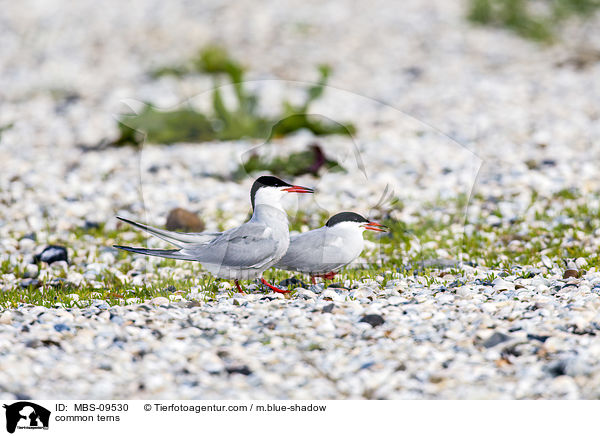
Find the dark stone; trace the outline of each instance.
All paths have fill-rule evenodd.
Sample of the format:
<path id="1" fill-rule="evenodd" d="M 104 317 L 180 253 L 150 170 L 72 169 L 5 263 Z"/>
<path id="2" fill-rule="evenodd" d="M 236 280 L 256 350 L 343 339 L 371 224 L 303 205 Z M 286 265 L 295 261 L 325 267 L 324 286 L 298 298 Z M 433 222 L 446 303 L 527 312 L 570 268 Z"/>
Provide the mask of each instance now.
<path id="1" fill-rule="evenodd" d="M 369 324 L 373 327 L 376 327 L 383 324 L 385 322 L 383 317 L 379 315 L 375 314 L 370 314 L 361 318 L 359 322 L 365 322 Z"/>
<path id="2" fill-rule="evenodd" d="M 339 282 L 334 282 L 336 283 L 332 283 L 326 287 L 329 287 L 327 288 L 342 289 L 348 289 L 343 286 L 343 283 Z"/>
<path id="3" fill-rule="evenodd" d="M 66 248 L 62 246 L 54 245 L 49 245 L 40 253 L 34 256 L 34 260 L 37 262 L 45 262 L 49 264 L 59 261 L 63 261 L 68 262 L 68 256 Z"/>
<path id="4" fill-rule="evenodd" d="M 532 334 L 527 334 L 527 339 L 532 340 L 536 340 L 542 342 L 542 343 L 546 341 L 550 336 L 544 336 Z"/>
<path id="5" fill-rule="evenodd" d="M 205 228 L 205 224 L 196 214 L 182 208 L 175 208 L 169 212 L 166 223 L 166 229 L 172 231 L 197 232 L 202 232 Z"/>
<path id="6" fill-rule="evenodd" d="M 40 286 L 41 284 L 39 280 L 37 279 L 32 278 L 29 278 L 21 280 L 20 285 L 23 288 L 27 288 L 32 287 L 36 288 Z"/>
<path id="7" fill-rule="evenodd" d="M 333 303 L 330 303 L 322 308 L 322 313 L 331 313 L 335 306 Z"/>
<path id="8" fill-rule="evenodd" d="M 567 279 L 572 277 L 577 278 L 579 277 L 579 271 L 574 269 L 566 269 L 563 275 L 563 279 Z"/>
<path id="9" fill-rule="evenodd" d="M 555 361 L 548 365 L 545 369 L 551 376 L 556 377 L 564 375 L 566 375 L 567 364 L 565 360 L 561 360 L 559 361 Z"/>
<path id="10" fill-rule="evenodd" d="M 305 288 L 309 288 L 309 285 L 301 280 L 295 277 L 285 279 L 279 282 L 278 285 L 279 287 L 298 286 Z"/>
<path id="11" fill-rule="evenodd" d="M 407 368 L 404 362 L 401 362 L 396 366 L 395 371 L 405 371 Z"/>
<path id="12" fill-rule="evenodd" d="M 359 368 L 359 370 L 366 369 L 370 368 L 371 366 L 375 365 L 375 363 L 374 361 L 370 361 L 365 363 Z"/>
<path id="13" fill-rule="evenodd" d="M 228 374 L 240 374 L 248 376 L 248 375 L 252 374 L 252 371 L 245 365 L 241 365 L 243 366 L 237 366 L 227 367 L 226 370 Z"/>
<path id="14" fill-rule="evenodd" d="M 275 298 L 270 296 L 265 296 L 261 298 L 260 301 L 271 301 L 275 300 Z"/>
<path id="15" fill-rule="evenodd" d="M 34 231 L 23 236 L 21 239 L 29 239 L 33 241 L 35 241 L 37 240 L 36 233 L 35 235 Z"/>
<path id="16" fill-rule="evenodd" d="M 58 332 L 69 331 L 70 329 L 70 327 L 68 325 L 61 323 L 54 325 L 54 329 Z"/>
<path id="17" fill-rule="evenodd" d="M 413 80 L 417 79 L 422 76 L 423 72 L 422 68 L 418 66 L 412 66 L 404 68 L 403 72 Z"/>
<path id="18" fill-rule="evenodd" d="M 100 223 L 86 220 L 84 225 L 83 228 L 85 230 L 99 229 L 100 227 Z"/>
<path id="19" fill-rule="evenodd" d="M 167 292 L 172 293 L 177 291 L 177 288 L 175 286 L 171 285 L 168 286 L 162 290 L 165 292 Z"/>
<path id="20" fill-rule="evenodd" d="M 506 341 L 510 340 L 510 336 L 507 335 L 499 332 L 494 332 L 488 339 L 484 341 L 482 345 L 486 348 L 490 348 L 495 346 Z"/>

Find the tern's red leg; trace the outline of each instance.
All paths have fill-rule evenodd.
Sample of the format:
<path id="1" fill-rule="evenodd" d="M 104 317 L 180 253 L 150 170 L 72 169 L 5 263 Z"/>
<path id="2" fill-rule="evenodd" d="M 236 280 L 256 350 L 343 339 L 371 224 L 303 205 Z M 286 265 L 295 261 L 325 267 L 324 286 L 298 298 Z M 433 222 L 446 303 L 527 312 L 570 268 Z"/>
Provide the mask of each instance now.
<path id="1" fill-rule="evenodd" d="M 278 288 L 274 286 L 269 284 L 264 278 L 261 278 L 261 283 L 265 285 L 272 290 L 277 293 L 283 293 L 283 294 L 291 292 L 290 290 L 283 290 Z"/>
<path id="2" fill-rule="evenodd" d="M 334 278 L 337 273 L 332 271 L 325 274 L 320 274 L 316 276 L 323 278 L 324 279 L 330 280 Z"/>
<path id="3" fill-rule="evenodd" d="M 313 277 L 311 274 L 311 282 L 312 284 L 316 284 L 316 280 L 314 275 Z"/>
<path id="4" fill-rule="evenodd" d="M 244 294 L 244 292 L 241 287 L 238 280 L 236 278 L 235 283 L 237 288 L 240 293 Z"/>

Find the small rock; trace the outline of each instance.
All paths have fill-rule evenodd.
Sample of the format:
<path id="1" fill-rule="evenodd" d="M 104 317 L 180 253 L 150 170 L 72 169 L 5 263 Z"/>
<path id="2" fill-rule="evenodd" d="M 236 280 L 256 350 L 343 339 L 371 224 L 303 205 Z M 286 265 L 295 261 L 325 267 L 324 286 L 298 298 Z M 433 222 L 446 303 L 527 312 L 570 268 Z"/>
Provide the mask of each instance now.
<path id="1" fill-rule="evenodd" d="M 369 288 L 365 287 L 362 287 L 356 290 L 355 290 L 350 293 L 350 296 L 357 299 L 373 299 L 375 294 L 373 290 Z"/>
<path id="2" fill-rule="evenodd" d="M 375 314 L 369 314 L 360 319 L 359 322 L 364 322 L 369 324 L 373 327 L 376 327 L 383 324 L 385 321 L 383 317 L 379 315 Z"/>
<path id="3" fill-rule="evenodd" d="M 586 260 L 584 258 L 580 257 L 581 258 L 577 258 L 575 262 L 576 267 L 579 269 L 585 268 L 588 264 Z"/>
<path id="4" fill-rule="evenodd" d="M 6 310 L 0 316 L 0 324 L 11 324 L 12 322 L 12 315 L 10 311 Z"/>
<path id="5" fill-rule="evenodd" d="M 322 308 L 322 313 L 331 313 L 335 307 L 336 306 L 332 303 L 330 303 Z"/>
<path id="6" fill-rule="evenodd" d="M 56 332 L 61 332 L 70 330 L 70 328 L 68 325 L 61 323 L 54 325 L 54 330 L 58 331 Z"/>
<path id="7" fill-rule="evenodd" d="M 553 267 L 553 263 L 548 256 L 544 255 L 541 258 L 541 260 L 543 264 L 546 268 L 550 269 Z"/>
<path id="8" fill-rule="evenodd" d="M 202 232 L 205 228 L 205 223 L 195 214 L 182 208 L 175 208 L 169 212 L 166 223 L 166 229 L 171 231 Z"/>
<path id="9" fill-rule="evenodd" d="M 494 332 L 488 339 L 484 341 L 482 345 L 486 348 L 490 348 L 495 346 L 503 342 L 510 340 L 510 336 L 507 335 L 499 332 Z"/>
<path id="10" fill-rule="evenodd" d="M 550 336 L 537 335 L 533 334 L 527 334 L 527 339 L 532 340 L 536 340 L 541 342 L 544 343 Z"/>
<path id="11" fill-rule="evenodd" d="M 158 306 L 163 305 L 169 305 L 169 301 L 167 298 L 163 297 L 155 297 L 148 302 L 151 304 L 153 304 Z"/>
<path id="12" fill-rule="evenodd" d="M 98 229 L 100 228 L 100 224 L 98 222 L 86 220 L 83 227 L 84 230 L 89 230 Z"/>
<path id="13" fill-rule="evenodd" d="M 32 233 L 29 233 L 23 236 L 21 239 L 27 239 L 32 241 L 36 241 L 37 239 L 36 235 L 33 231 Z"/>
<path id="14" fill-rule="evenodd" d="M 66 248 L 62 246 L 54 245 L 49 245 L 40 253 L 34 256 L 35 262 L 44 262 L 50 264 L 54 263 L 52 262 L 63 261 L 68 262 L 68 256 Z"/>
<path id="15" fill-rule="evenodd" d="M 303 288 L 309 288 L 309 285 L 301 280 L 295 277 L 285 279 L 279 282 L 278 286 L 280 287 L 299 286 Z"/>
<path id="16" fill-rule="evenodd" d="M 252 374 L 252 371 L 245 365 L 241 365 L 243 366 L 235 366 L 227 367 L 226 370 L 228 374 L 240 374 L 248 376 L 248 375 Z"/>
<path id="17" fill-rule="evenodd" d="M 32 287 L 36 288 L 40 286 L 41 284 L 39 280 L 34 278 L 29 278 L 21 280 L 20 285 L 23 288 L 27 288 Z"/>
<path id="18" fill-rule="evenodd" d="M 560 360 L 549 363 L 544 369 L 553 377 L 558 377 L 566 374 L 567 364 L 566 360 Z"/>
<path id="19" fill-rule="evenodd" d="M 27 264 L 25 268 L 23 275 L 24 278 L 35 278 L 37 277 L 39 273 L 39 269 L 37 264 Z"/>
<path id="20" fill-rule="evenodd" d="M 496 278 L 492 283 L 494 287 L 494 289 L 499 291 L 514 290 L 516 286 L 512 283 L 505 280 L 501 278 Z"/>

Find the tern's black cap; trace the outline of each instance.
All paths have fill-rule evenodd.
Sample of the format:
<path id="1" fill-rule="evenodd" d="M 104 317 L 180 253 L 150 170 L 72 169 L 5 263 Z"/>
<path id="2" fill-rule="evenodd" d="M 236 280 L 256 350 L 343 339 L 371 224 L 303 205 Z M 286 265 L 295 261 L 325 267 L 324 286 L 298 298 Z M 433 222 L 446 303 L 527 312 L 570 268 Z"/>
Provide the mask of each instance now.
<path id="1" fill-rule="evenodd" d="M 263 187 L 277 187 L 292 186 L 292 185 L 276 177 L 272 176 L 261 176 L 253 183 L 250 194 L 252 207 L 254 210 L 255 204 L 255 195 L 258 190 Z"/>
<path id="2" fill-rule="evenodd" d="M 331 227 L 339 223 L 346 222 L 352 222 L 367 223 L 370 221 L 358 214 L 353 212 L 342 212 L 333 216 L 329 219 L 325 225 L 328 227 Z"/>

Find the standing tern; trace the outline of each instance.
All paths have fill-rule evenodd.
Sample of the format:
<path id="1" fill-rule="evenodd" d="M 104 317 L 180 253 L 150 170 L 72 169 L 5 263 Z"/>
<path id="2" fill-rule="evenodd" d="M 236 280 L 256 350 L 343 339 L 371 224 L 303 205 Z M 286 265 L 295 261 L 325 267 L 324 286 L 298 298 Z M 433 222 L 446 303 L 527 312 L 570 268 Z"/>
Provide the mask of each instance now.
<path id="1" fill-rule="evenodd" d="M 316 276 L 329 279 L 334 277 L 337 271 L 350 263 L 360 255 L 364 247 L 363 231 L 369 230 L 382 232 L 386 231 L 385 226 L 369 220 L 354 212 L 341 212 L 331 217 L 323 227 L 296 235 L 291 237 L 289 248 L 283 258 L 275 264 L 275 268 L 309 274 L 314 285 Z"/>
<path id="2" fill-rule="evenodd" d="M 178 247 L 178 249 L 156 249 L 138 248 L 114 245 L 117 248 L 136 253 L 167 258 L 200 262 L 212 275 L 221 278 L 234 280 L 239 291 L 243 292 L 238 281 L 260 278 L 261 282 L 275 292 L 284 293 L 290 292 L 272 286 L 262 277 L 262 273 L 280 260 L 287 251 L 290 241 L 287 215 L 280 202 L 287 193 L 314 193 L 313 189 L 290 184 L 273 176 L 261 176 L 253 184 L 250 195 L 253 212 L 251 219 L 242 225 L 223 232 L 184 233 L 162 230 L 128 220 L 121 217 L 117 218 L 164 240 Z"/>

